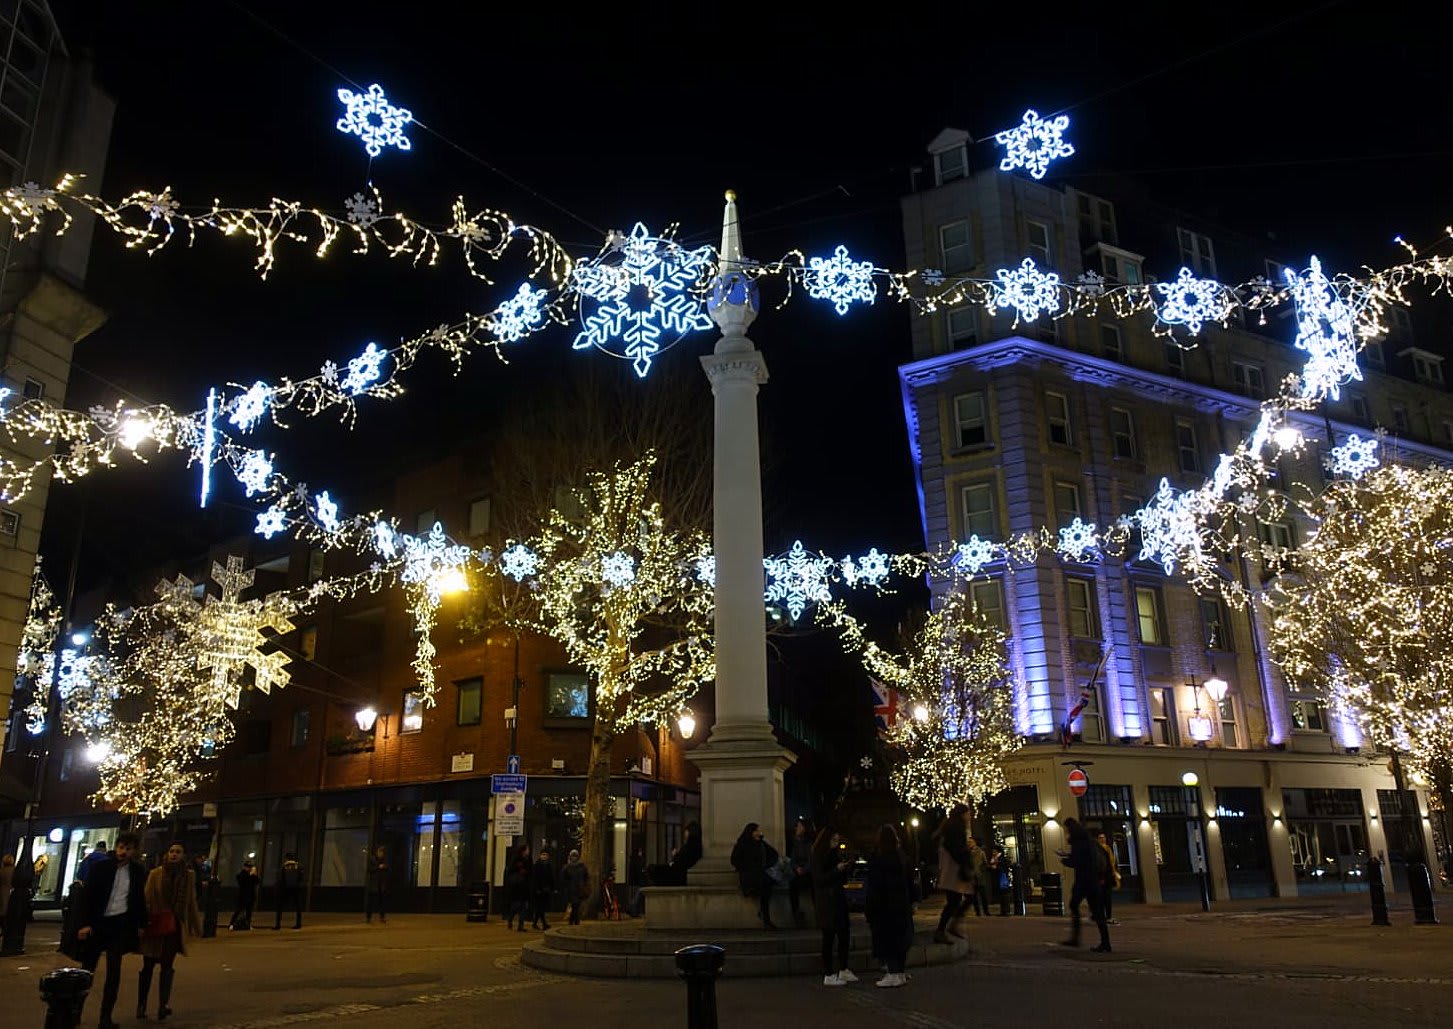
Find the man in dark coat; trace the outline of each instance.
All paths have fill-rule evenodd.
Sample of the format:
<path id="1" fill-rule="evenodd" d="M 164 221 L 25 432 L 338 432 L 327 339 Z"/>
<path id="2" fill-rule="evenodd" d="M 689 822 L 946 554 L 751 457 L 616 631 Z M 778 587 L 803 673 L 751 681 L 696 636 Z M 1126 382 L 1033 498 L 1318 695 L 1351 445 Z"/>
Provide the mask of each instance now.
<path id="1" fill-rule="evenodd" d="M 1071 937 L 1061 943 L 1074 948 L 1080 946 L 1080 932 L 1081 928 L 1080 903 L 1087 900 L 1091 916 L 1099 929 L 1100 943 L 1093 949 L 1098 952 L 1111 952 L 1111 946 L 1102 903 L 1101 870 L 1102 859 L 1096 853 L 1103 853 L 1077 819 L 1066 819 L 1065 827 L 1070 848 L 1068 852 L 1060 852 L 1060 858 L 1075 872 L 1070 903 L 1072 922 Z"/>
<path id="2" fill-rule="evenodd" d="M 382 923 L 386 923 L 386 909 L 387 895 L 390 882 L 390 869 L 387 849 L 383 844 L 375 847 L 368 864 L 365 903 L 366 922 L 371 923 L 375 910 Z"/>
<path id="3" fill-rule="evenodd" d="M 276 879 L 276 916 L 274 930 L 280 930 L 284 910 L 291 910 L 295 912 L 295 922 L 294 929 L 301 929 L 303 894 L 303 873 L 294 853 L 290 852 L 284 854 L 284 860 L 278 871 Z"/>
<path id="4" fill-rule="evenodd" d="M 135 833 L 119 833 L 110 860 L 92 866 L 84 885 L 82 924 L 76 936 L 85 949 L 84 968 L 94 973 L 101 956 L 105 954 L 107 967 L 102 997 L 99 1023 L 100 1029 L 114 1029 L 115 1025 L 111 1017 L 118 995 L 123 955 L 140 950 L 140 933 L 146 922 L 145 889 L 146 871 L 137 859 L 141 840 Z"/>
<path id="5" fill-rule="evenodd" d="M 238 931 L 250 930 L 260 885 L 260 879 L 255 863 L 250 859 L 246 859 L 236 877 L 236 881 L 238 889 L 236 906 L 231 921 L 231 928 Z"/>
<path id="6" fill-rule="evenodd" d="M 555 887 L 555 875 L 548 848 L 542 847 L 531 871 L 530 885 L 533 925 L 535 929 L 549 929 L 547 913 Z"/>

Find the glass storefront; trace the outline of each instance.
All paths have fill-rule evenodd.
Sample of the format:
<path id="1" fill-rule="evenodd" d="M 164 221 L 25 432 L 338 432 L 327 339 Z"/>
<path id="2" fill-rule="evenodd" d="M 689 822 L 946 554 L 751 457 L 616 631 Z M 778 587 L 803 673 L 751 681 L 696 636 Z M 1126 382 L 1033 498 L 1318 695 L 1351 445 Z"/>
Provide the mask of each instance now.
<path id="1" fill-rule="evenodd" d="M 1366 890 L 1364 871 L 1368 856 L 1366 831 L 1360 791 L 1331 789 L 1285 789 L 1283 793 L 1287 828 L 1298 894 L 1305 895 Z"/>
<path id="2" fill-rule="evenodd" d="M 1205 850 L 1205 834 L 1198 788 L 1182 786 L 1149 786 L 1150 821 L 1155 860 L 1158 866 L 1162 900 L 1167 903 L 1200 900 L 1201 874 L 1207 870 Z"/>
<path id="3" fill-rule="evenodd" d="M 1121 886 L 1114 894 L 1114 901 L 1140 902 L 1144 900 L 1143 876 L 1134 833 L 1135 821 L 1130 787 L 1125 785 L 1091 785 L 1079 800 L 1080 819 L 1092 838 L 1103 832 L 1113 852 L 1121 878 Z"/>
<path id="4" fill-rule="evenodd" d="M 319 850 L 319 869 L 315 881 L 321 887 L 357 887 L 361 903 L 373 818 L 372 802 L 367 795 L 350 795 L 343 797 L 328 797 L 323 813 L 322 841 Z"/>
<path id="5" fill-rule="evenodd" d="M 1037 788 L 1031 785 L 1012 786 L 989 799 L 985 805 L 985 811 L 990 821 L 991 839 L 1003 847 L 1006 855 L 1013 866 L 1018 869 L 1025 901 L 1029 902 L 1045 866 L 1042 831 L 1043 815 L 1039 810 Z M 937 860 L 935 856 L 931 863 L 936 870 Z"/>
<path id="6" fill-rule="evenodd" d="M 1215 814 L 1226 870 L 1230 898 L 1270 897 L 1275 895 L 1261 791 L 1259 788 L 1219 787 L 1215 789 L 1216 805 Z"/>

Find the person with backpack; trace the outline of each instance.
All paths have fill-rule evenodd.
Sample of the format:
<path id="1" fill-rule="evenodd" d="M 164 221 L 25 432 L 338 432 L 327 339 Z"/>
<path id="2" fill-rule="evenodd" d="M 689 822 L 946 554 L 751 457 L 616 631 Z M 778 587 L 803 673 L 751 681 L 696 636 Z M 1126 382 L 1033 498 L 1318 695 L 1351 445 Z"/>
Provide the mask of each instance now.
<path id="1" fill-rule="evenodd" d="M 1109 875 L 1109 859 L 1105 850 L 1092 841 L 1087 830 L 1077 819 L 1071 818 L 1064 823 L 1070 850 L 1059 853 L 1066 866 L 1074 870 L 1074 879 L 1070 901 L 1072 921 L 1071 936 L 1061 944 L 1072 948 L 1080 946 L 1080 904 L 1087 901 L 1091 916 L 1099 931 L 1100 942 L 1093 950 L 1107 954 L 1112 949 L 1102 902 L 1102 884 Z"/>

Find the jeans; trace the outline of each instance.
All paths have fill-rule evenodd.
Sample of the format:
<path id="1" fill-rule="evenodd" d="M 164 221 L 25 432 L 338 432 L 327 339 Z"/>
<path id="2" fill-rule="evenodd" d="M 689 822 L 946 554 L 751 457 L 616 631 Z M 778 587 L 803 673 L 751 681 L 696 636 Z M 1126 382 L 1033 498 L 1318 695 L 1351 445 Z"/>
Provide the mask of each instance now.
<path id="1" fill-rule="evenodd" d="M 547 909 L 549 905 L 549 893 L 535 894 L 532 904 L 532 923 L 538 926 L 543 924 L 544 928 L 549 928 L 547 913 Z"/>
<path id="2" fill-rule="evenodd" d="M 1099 931 L 1101 945 L 1108 947 L 1110 943 L 1105 912 L 1103 906 L 1102 891 L 1097 884 L 1082 884 L 1077 881 L 1073 887 L 1070 900 L 1070 908 L 1072 919 L 1070 943 L 1078 946 L 1081 926 L 1080 902 L 1087 901 L 1091 918 L 1095 923 Z"/>
<path id="3" fill-rule="evenodd" d="M 945 904 L 940 917 L 938 928 L 941 932 L 946 930 L 953 919 L 964 916 L 973 898 L 969 895 L 963 894 L 952 891 L 945 891 Z"/>
<path id="4" fill-rule="evenodd" d="M 849 961 L 850 931 L 847 925 L 834 928 L 821 929 L 821 952 L 823 972 L 825 976 L 834 974 L 839 970 L 848 968 Z M 837 965 L 833 964 L 834 939 L 836 943 Z"/>
<path id="5" fill-rule="evenodd" d="M 83 966 L 87 971 L 94 973 L 103 954 L 106 958 L 106 970 L 100 1010 L 100 1023 L 110 1022 L 119 991 L 122 962 L 127 949 L 124 940 L 126 933 L 125 923 L 127 915 L 102 918 L 100 926 L 93 926 Z"/>

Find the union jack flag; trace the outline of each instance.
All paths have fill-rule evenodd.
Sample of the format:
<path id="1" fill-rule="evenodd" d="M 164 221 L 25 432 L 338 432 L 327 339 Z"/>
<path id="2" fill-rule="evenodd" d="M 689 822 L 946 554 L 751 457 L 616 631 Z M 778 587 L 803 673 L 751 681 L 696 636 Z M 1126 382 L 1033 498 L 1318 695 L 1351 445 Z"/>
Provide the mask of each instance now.
<path id="1" fill-rule="evenodd" d="M 903 703 L 901 693 L 891 687 L 869 676 L 874 698 L 874 713 L 876 725 L 879 733 L 885 732 L 893 726 L 899 716 Z"/>

